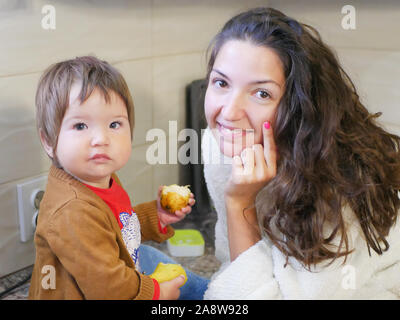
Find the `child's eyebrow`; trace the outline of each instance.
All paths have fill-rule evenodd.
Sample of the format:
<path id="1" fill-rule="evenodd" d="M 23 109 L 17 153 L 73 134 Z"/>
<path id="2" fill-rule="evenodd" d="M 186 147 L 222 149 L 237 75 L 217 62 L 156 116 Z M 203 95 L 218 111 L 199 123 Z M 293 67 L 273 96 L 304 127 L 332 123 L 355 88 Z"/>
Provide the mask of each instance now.
<path id="1" fill-rule="evenodd" d="M 86 116 L 82 115 L 77 115 L 75 116 L 67 116 L 65 117 L 65 121 L 81 120 L 86 120 L 87 118 Z"/>
<path id="2" fill-rule="evenodd" d="M 128 116 L 126 115 L 117 115 L 113 117 L 118 118 L 123 118 L 128 119 Z"/>
<path id="3" fill-rule="evenodd" d="M 250 82 L 249 84 L 256 84 L 271 83 L 276 85 L 280 88 L 282 87 L 275 81 L 271 79 L 267 79 L 265 80 L 258 80 Z M 229 77 L 220 71 L 214 68 L 214 69 L 211 70 L 219 74 L 228 80 L 231 81 Z"/>
<path id="4" fill-rule="evenodd" d="M 87 120 L 90 119 L 90 115 L 75 115 L 71 116 L 67 116 L 65 117 L 65 121 L 83 120 Z M 110 118 L 123 118 L 129 120 L 127 115 L 120 114 L 122 115 L 114 115 Z"/>

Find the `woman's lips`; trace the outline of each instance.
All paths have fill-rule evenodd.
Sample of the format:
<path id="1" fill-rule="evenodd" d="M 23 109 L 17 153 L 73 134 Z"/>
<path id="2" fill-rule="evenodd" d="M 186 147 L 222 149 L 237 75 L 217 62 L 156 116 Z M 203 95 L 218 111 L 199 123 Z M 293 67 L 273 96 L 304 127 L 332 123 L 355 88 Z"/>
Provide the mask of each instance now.
<path id="1" fill-rule="evenodd" d="M 235 139 L 244 137 L 246 134 L 246 132 L 253 132 L 253 130 L 251 129 L 245 129 L 237 128 L 226 125 L 220 124 L 222 123 L 216 122 L 219 133 L 225 138 L 223 139 L 231 140 L 231 141 Z"/>

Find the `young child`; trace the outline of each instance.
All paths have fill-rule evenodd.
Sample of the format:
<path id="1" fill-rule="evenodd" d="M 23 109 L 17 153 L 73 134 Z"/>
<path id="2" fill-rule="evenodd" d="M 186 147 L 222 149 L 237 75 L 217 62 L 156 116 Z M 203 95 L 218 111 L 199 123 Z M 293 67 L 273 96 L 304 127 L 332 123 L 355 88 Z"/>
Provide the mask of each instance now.
<path id="1" fill-rule="evenodd" d="M 172 236 L 175 231 L 167 224 L 181 220 L 191 210 L 194 200 L 192 195 L 188 206 L 172 215 L 161 208 L 159 200 L 141 204 L 132 208 L 129 197 L 123 188 L 115 172 L 123 167 L 130 157 L 134 117 L 134 107 L 129 90 L 121 74 L 108 63 L 91 56 L 86 56 L 54 64 L 45 71 L 40 80 L 36 97 L 37 125 L 42 145 L 52 161 L 45 194 L 41 203 L 35 237 L 36 257 L 29 294 L 29 299 L 177 299 L 184 280 L 182 276 L 162 284 L 138 271 L 139 261 L 138 251 L 141 241 L 152 240 L 160 242 Z"/>

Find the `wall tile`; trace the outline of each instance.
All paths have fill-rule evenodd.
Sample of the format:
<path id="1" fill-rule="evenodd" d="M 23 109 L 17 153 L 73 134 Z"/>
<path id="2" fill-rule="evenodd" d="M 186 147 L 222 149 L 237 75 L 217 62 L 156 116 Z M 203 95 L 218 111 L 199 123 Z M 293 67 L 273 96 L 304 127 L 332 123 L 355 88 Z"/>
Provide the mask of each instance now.
<path id="1" fill-rule="evenodd" d="M 386 50 L 400 50 L 400 41 L 397 37 L 393 37 L 393 32 L 400 29 L 400 2 L 396 0 L 390 0 L 378 2 L 374 0 L 335 1 L 325 0 L 301 0 L 303 1 L 289 0 L 282 1 L 274 0 L 270 0 L 269 5 L 298 20 L 314 27 L 319 31 L 324 41 L 331 46 L 340 47 L 363 48 L 372 48 Z M 341 13 L 342 7 L 350 4 L 354 6 L 356 14 L 356 30 L 346 30 L 342 28 L 342 20 L 345 15 Z"/>
<path id="2" fill-rule="evenodd" d="M 212 38 L 222 27 L 224 23 L 234 15 L 249 8 L 262 5 L 266 5 L 269 1 L 253 0 L 244 1 L 242 0 L 220 0 L 216 1 L 210 0 L 191 1 L 183 0 L 153 0 L 152 52 L 153 56 L 169 54 L 179 54 L 183 52 L 205 51 Z"/>
<path id="3" fill-rule="evenodd" d="M 135 110 L 135 125 L 133 139 L 133 146 L 141 145 L 146 143 L 146 132 L 153 127 L 153 115 L 152 96 L 153 92 L 152 85 L 152 59 L 141 59 L 134 61 L 129 61 L 113 64 L 123 75 L 129 87 L 133 99 Z"/>
<path id="4" fill-rule="evenodd" d="M 0 140 L 0 147 L 2 151 L 2 155 L 0 158 L 0 184 L 14 180 L 29 177 L 45 171 L 50 167 L 50 161 L 41 146 L 37 136 L 35 127 L 27 127 L 11 132 L 9 135 Z"/>
<path id="5" fill-rule="evenodd" d="M 41 146 L 37 133 L 35 119 L 35 95 L 37 84 L 40 74 L 29 74 L 14 77 L 0 78 L 0 147 L 3 151 L 0 160 L 0 184 L 15 180 L 33 176 L 48 170 L 50 163 L 47 156 Z"/>
<path id="6" fill-rule="evenodd" d="M 179 165 L 177 164 L 170 164 L 166 163 L 168 164 L 163 164 L 155 166 L 154 169 L 153 183 L 156 189 L 159 186 L 175 184 L 180 184 L 179 175 Z"/>
<path id="7" fill-rule="evenodd" d="M 149 150 L 149 156 L 156 156 L 161 161 L 153 165 L 153 185 L 156 190 L 160 186 L 174 184 L 180 184 L 179 167 L 177 153 L 179 149 L 180 143 L 177 142 L 177 136 L 175 135 L 167 136 L 169 135 L 160 135 L 151 142 L 149 142 L 150 149 Z M 156 151 L 152 148 L 160 145 L 166 146 L 164 151 L 161 147 Z"/>
<path id="8" fill-rule="evenodd" d="M 81 55 L 93 54 L 105 60 L 113 62 L 141 57 L 150 56 L 151 6 L 151 2 L 146 0 L 127 1 L 121 0 L 110 2 L 106 0 L 100 0 L 95 2 L 87 1 L 51 1 L 41 0 L 26 8 L 10 8 L 1 12 L 0 27 L 0 42 L 2 46 L 0 53 L 0 76 L 41 71 L 51 63 Z M 42 28 L 42 18 L 46 15 L 41 13 L 41 9 L 46 3 L 54 6 L 56 10 L 56 30 L 46 30 Z"/>
<path id="9" fill-rule="evenodd" d="M 379 51 L 363 49 L 339 49 L 337 51 L 339 58 L 345 70 L 349 75 L 355 84 L 363 103 L 372 112 L 382 112 L 381 121 L 397 125 L 400 124 L 400 94 L 399 90 L 400 86 L 400 51 Z"/>
<path id="10" fill-rule="evenodd" d="M 186 115 L 185 108 L 185 102 L 186 86 L 194 80 L 204 78 L 206 73 L 205 64 L 205 58 L 204 54 L 198 53 L 154 58 L 153 77 L 153 127 L 160 128 L 169 136 L 169 121 L 177 121 L 178 132 L 185 127 L 185 119 Z"/>
<path id="11" fill-rule="evenodd" d="M 36 89 L 40 74 L 32 74 L 9 77 L 0 77 L 0 139 L 14 130 L 23 128 L 27 126 L 35 126 L 35 97 Z"/>

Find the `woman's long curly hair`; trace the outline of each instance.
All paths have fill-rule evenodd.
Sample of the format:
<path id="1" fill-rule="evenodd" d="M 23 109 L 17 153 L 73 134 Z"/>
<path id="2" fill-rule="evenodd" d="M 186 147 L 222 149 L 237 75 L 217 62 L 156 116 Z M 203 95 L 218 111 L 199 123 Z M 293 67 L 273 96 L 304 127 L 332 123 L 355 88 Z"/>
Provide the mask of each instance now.
<path id="1" fill-rule="evenodd" d="M 367 243 L 369 253 L 371 248 L 380 255 L 390 246 L 385 238 L 396 221 L 400 204 L 398 192 L 400 188 L 400 137 L 386 132 L 374 120 L 380 114 L 370 114 L 360 101 L 354 84 L 340 65 L 334 53 L 322 40 L 318 32 L 312 27 L 297 21 L 272 8 L 256 8 L 233 17 L 214 38 L 209 48 L 208 78 L 220 48 L 229 40 L 241 40 L 272 49 L 277 53 L 283 64 L 286 81 L 284 94 L 278 107 L 273 130 L 279 158 L 277 175 L 257 194 L 256 205 L 260 225 L 267 236 L 288 258 L 292 256 L 308 268 L 323 261 L 333 261 L 337 258 L 351 253 L 342 212 L 345 205 L 352 209 L 358 219 Z M 324 234 L 324 227 L 328 222 L 332 228 L 329 235 Z M 340 239 L 340 245 L 333 246 L 333 239 Z"/>

